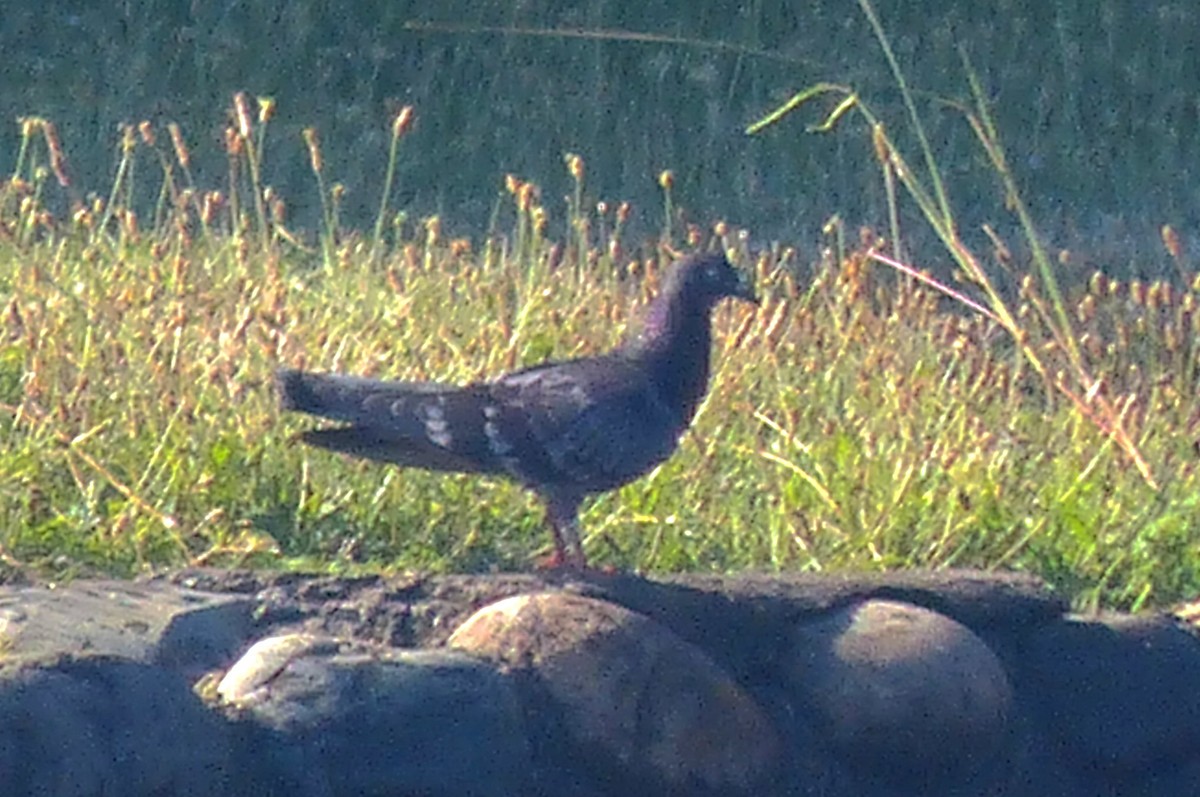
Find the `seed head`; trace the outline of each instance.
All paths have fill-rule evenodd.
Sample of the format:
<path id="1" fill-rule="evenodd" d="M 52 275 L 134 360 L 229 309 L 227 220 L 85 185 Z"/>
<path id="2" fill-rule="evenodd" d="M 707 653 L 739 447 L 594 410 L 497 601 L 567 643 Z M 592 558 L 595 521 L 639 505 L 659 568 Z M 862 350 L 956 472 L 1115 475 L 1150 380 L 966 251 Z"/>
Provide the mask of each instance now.
<path id="1" fill-rule="evenodd" d="M 565 157 L 565 160 L 568 171 L 574 181 L 578 183 L 582 181 L 584 176 L 584 162 L 581 156 L 569 152 Z"/>
<path id="2" fill-rule="evenodd" d="M 236 129 L 232 126 L 226 126 L 224 133 L 224 141 L 227 154 L 234 156 L 239 155 L 242 151 L 246 139 L 239 135 Z"/>
<path id="3" fill-rule="evenodd" d="M 177 159 L 180 164 L 185 170 L 189 168 L 190 164 L 190 153 L 183 138 L 181 130 L 177 123 L 172 122 L 168 124 L 168 130 Z"/>
<path id="4" fill-rule="evenodd" d="M 1177 260 L 1180 258 L 1182 250 L 1181 243 L 1178 234 L 1171 225 L 1167 224 L 1162 226 L 1161 231 L 1161 236 L 1164 247 L 1172 258 Z"/>
<path id="5" fill-rule="evenodd" d="M 50 167 L 61 187 L 68 187 L 71 183 L 67 170 L 66 157 L 63 151 L 56 127 L 52 122 L 47 121 L 42 124 L 42 129 L 50 157 Z"/>
<path id="6" fill-rule="evenodd" d="M 267 124 L 273 116 L 276 109 L 276 103 L 274 99 L 269 97 L 258 97 L 257 100 L 259 111 L 258 120 L 261 125 Z"/>
<path id="7" fill-rule="evenodd" d="M 405 105 L 397 114 L 393 121 L 392 130 L 393 137 L 398 139 L 405 134 L 411 125 L 413 117 L 413 107 L 410 105 Z"/>
<path id="8" fill-rule="evenodd" d="M 314 173 L 320 174 L 322 171 L 323 161 L 320 148 L 319 137 L 316 128 L 311 127 L 303 128 L 302 135 L 304 140 L 309 151 L 311 167 Z"/>
<path id="9" fill-rule="evenodd" d="M 249 139 L 252 132 L 252 124 L 248 101 L 245 92 L 239 92 L 234 95 L 234 106 L 237 125 L 237 132 L 245 139 Z"/>

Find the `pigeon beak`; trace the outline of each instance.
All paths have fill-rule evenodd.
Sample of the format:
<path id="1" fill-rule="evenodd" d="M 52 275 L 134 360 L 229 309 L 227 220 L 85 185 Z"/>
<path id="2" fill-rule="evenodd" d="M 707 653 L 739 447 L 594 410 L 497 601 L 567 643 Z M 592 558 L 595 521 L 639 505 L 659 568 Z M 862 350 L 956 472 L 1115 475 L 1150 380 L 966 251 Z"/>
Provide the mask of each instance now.
<path id="1" fill-rule="evenodd" d="M 737 270 L 738 279 L 736 288 L 730 294 L 732 297 L 740 299 L 756 305 L 760 303 L 753 286 L 750 275 L 746 271 Z"/>

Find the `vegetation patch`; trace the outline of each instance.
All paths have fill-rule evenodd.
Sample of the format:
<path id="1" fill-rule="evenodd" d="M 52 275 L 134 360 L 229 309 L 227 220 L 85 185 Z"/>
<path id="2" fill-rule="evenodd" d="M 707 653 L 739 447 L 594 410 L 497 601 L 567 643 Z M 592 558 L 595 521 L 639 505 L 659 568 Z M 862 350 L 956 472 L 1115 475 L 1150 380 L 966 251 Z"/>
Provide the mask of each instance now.
<path id="1" fill-rule="evenodd" d="M 929 146 L 914 169 L 876 118 L 869 126 L 893 204 L 910 195 L 954 258 L 960 286 L 882 264 L 904 260 L 897 213 L 880 233 L 829 227 L 830 243 L 812 263 L 786 247 L 756 248 L 750 234 L 725 224 L 689 225 L 672 202 L 672 176 L 663 174 L 664 222 L 657 241 L 626 241 L 629 207 L 589 198 L 583 157 L 565 158 L 574 189 L 562 210 L 525 179 L 509 177 L 491 229 L 475 240 L 445 238 L 439 218 L 412 220 L 390 208 L 394 162 L 413 111 L 397 113 L 384 166 L 388 184 L 371 232 L 347 231 L 339 224 L 340 185 L 328 177 L 315 131 L 305 137 L 324 224 L 311 239 L 288 227 L 285 201 L 262 183 L 262 154 L 274 107 L 237 96 L 226 133 L 229 181 L 217 191 L 193 183 L 187 145 L 177 128 L 127 127 L 113 185 L 102 199 L 79 194 L 52 123 L 25 118 L 14 170 L 0 188 L 0 552 L 6 568 L 125 574 L 195 563 L 352 571 L 378 568 L 476 572 L 528 568 L 546 542 L 539 510 L 523 489 L 508 482 L 383 467 L 306 449 L 290 439 L 307 421 L 280 416 L 270 389 L 271 373 L 281 365 L 402 379 L 466 382 L 550 357 L 565 358 L 612 347 L 661 280 L 670 249 L 725 248 L 756 275 L 762 306 L 719 308 L 711 393 L 677 454 L 650 475 L 584 507 L 584 543 L 594 564 L 650 571 L 810 570 L 970 567 L 1026 570 L 1039 574 L 1086 606 L 1139 607 L 1172 603 L 1200 590 L 1196 309 L 1200 284 L 1164 230 L 1180 279 L 1149 284 L 1094 273 L 1058 282 L 1071 255 L 1040 252 L 1022 264 L 1000 243 L 982 256 L 960 242 Z M 1002 181 L 1008 171 L 982 101 L 965 110 Z M 836 95 L 830 122 L 864 107 L 852 91 L 817 86 L 784 110 Z M 142 216 L 132 203 L 134 179 L 154 181 L 160 201 Z"/>

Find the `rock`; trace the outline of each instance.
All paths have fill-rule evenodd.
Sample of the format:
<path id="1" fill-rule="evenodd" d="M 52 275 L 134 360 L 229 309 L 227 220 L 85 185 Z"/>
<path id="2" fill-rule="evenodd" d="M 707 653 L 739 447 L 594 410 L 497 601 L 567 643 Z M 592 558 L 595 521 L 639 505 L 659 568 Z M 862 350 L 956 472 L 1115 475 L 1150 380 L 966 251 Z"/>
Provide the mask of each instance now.
<path id="1" fill-rule="evenodd" d="M 92 581 L 58 586 L 32 586 L 6 587 L 0 594 L 0 659 L 42 659 L 71 653 L 118 656 L 131 661 L 152 662 L 196 677 L 205 670 L 225 665 L 254 633 L 253 600 L 184 590 L 166 584 L 111 581 Z"/>
<path id="2" fill-rule="evenodd" d="M 1037 626 L 1057 621 L 1068 607 L 1062 597 L 1049 591 L 1041 581 L 1027 574 L 945 570 L 880 573 L 807 573 L 682 574 L 649 579 L 622 573 L 550 571 L 533 574 L 442 575 L 435 577 L 408 574 L 383 578 L 345 578 L 308 574 L 192 568 L 156 578 L 196 590 L 256 596 L 267 604 L 258 612 L 274 631 L 301 631 L 342 638 L 364 639 L 402 647 L 437 647 L 478 608 L 511 596 L 561 590 L 617 604 L 650 618 L 702 649 L 740 682 L 779 653 L 777 630 L 871 598 L 897 600 L 931 609 L 967 625 L 990 641 L 992 633 L 1024 635 Z"/>
<path id="3" fill-rule="evenodd" d="M 277 676 L 295 660 L 307 655 L 329 655 L 339 652 L 341 645 L 335 640 L 308 634 L 289 634 L 265 638 L 255 643 L 222 677 L 216 687 L 217 697 L 227 704 L 241 708 L 248 708 L 260 703 L 268 702 L 272 696 L 271 687 Z"/>
<path id="4" fill-rule="evenodd" d="M 819 576 L 683 575 L 653 581 L 626 574 L 557 572 L 533 574 L 337 577 L 322 575 L 204 569 L 133 582 L 79 580 L 59 586 L 0 585 L 0 795 L 264 795 L 519 794 L 542 795 L 709 794 L 988 797 L 1165 796 L 1200 794 L 1200 642 L 1183 624 L 1152 617 L 1063 618 L 1062 601 L 1029 577 L 957 572 Z M 489 660 L 440 648 L 454 631 L 454 644 Z M 481 607 L 523 593 L 465 622 Z"/>
<path id="5" fill-rule="evenodd" d="M 1005 671 L 992 651 L 964 625 L 927 609 L 893 601 L 873 600 L 836 612 L 825 619 L 796 627 L 791 642 L 791 654 L 781 675 L 792 687 L 831 748 L 854 770 L 865 770 L 890 782 L 921 786 L 926 790 L 980 776 L 990 769 L 1008 737 L 1012 694 Z"/>
<path id="6" fill-rule="evenodd" d="M 876 599 L 900 601 L 930 609 L 965 624 L 989 643 L 1007 641 L 1008 636 L 1026 634 L 1031 628 L 1056 621 L 1067 608 L 1063 598 L 1050 592 L 1042 581 L 1026 574 L 949 570 L 876 573 L 803 573 L 677 574 L 647 579 L 628 574 L 588 573 L 585 580 L 569 583 L 564 587 L 584 595 L 616 603 L 659 622 L 704 651 L 742 684 L 754 679 L 764 666 L 785 656 L 778 632 L 845 607 Z"/>
<path id="7" fill-rule="evenodd" d="M 95 656 L 47 662 L 10 664 L 0 672 L 0 792 L 7 795 L 37 795 L 48 797 L 195 795 L 209 797 L 231 794 L 228 778 L 231 771 L 231 733 L 220 717 L 207 710 L 178 675 L 155 665 L 103 656 Z"/>
<path id="8" fill-rule="evenodd" d="M 752 793 L 769 778 L 779 763 L 779 739 L 769 719 L 753 700 L 702 652 L 650 620 L 616 605 L 563 593 L 546 593 L 509 598 L 480 610 L 453 633 L 448 644 L 499 664 L 519 675 L 527 714 L 542 723 L 533 730 L 542 752 L 562 753 L 610 793 Z"/>
<path id="9" fill-rule="evenodd" d="M 1165 762 L 1197 754 L 1200 749 L 1200 639 L 1168 617 L 1077 618 L 1041 629 L 1031 638 L 1019 668 L 1019 683 L 1029 691 L 1028 699 L 1034 711 L 1063 745 L 1063 755 L 1127 773 L 1160 768 Z"/>
<path id="10" fill-rule="evenodd" d="M 239 717 L 259 731 L 246 736 L 246 748 L 256 750 L 247 767 L 256 769 L 255 786 L 276 793 L 311 795 L 512 795 L 527 792 L 531 755 L 523 730 L 523 720 L 510 683 L 490 667 L 464 654 L 441 650 L 398 651 L 341 643 L 331 639 L 297 635 L 261 640 L 223 677 L 216 691 Z"/>
<path id="11" fill-rule="evenodd" d="M 816 613 L 872 599 L 896 600 L 934 610 L 973 628 L 1020 624 L 1025 626 L 1056 620 L 1069 605 L 1063 597 L 1050 591 L 1042 580 L 1027 573 L 990 572 L 948 569 L 944 570 L 906 570 L 887 572 L 847 572 L 796 573 L 753 572 L 724 575 L 710 574 L 682 574 L 668 575 L 654 581 L 628 576 L 624 578 L 647 585 L 679 585 L 691 590 L 721 594 L 743 603 L 763 604 L 769 602 L 782 601 L 803 612 Z"/>

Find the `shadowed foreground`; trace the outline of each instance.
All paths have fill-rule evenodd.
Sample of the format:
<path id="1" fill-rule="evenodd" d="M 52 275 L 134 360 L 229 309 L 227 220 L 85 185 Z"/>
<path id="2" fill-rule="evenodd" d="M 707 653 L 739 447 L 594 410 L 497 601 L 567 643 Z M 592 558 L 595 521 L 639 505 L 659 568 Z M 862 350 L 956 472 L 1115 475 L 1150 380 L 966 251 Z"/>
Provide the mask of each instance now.
<path id="1" fill-rule="evenodd" d="M 1188 627 L 1168 616 L 1074 617 L 1033 578 L 959 572 L 819 577 L 683 577 L 662 581 L 607 575 L 469 576 L 346 579 L 230 571 L 186 571 L 168 579 L 137 583 L 80 581 L 53 589 L 37 585 L 1 587 L 0 786 L 5 793 L 63 795 L 108 794 L 508 794 L 1165 795 L 1195 794 L 1200 783 L 1200 642 Z"/>

